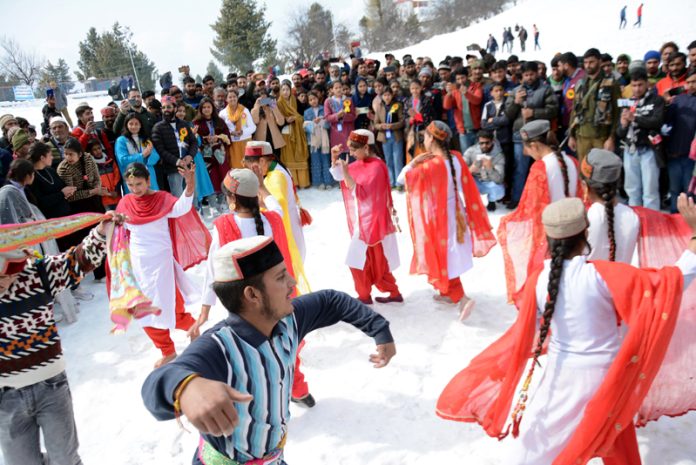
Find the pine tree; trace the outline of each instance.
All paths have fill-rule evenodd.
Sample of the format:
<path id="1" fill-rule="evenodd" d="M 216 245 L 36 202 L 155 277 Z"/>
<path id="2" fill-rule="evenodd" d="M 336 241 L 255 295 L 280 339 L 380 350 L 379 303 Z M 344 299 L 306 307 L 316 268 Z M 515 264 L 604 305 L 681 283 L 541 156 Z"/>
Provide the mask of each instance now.
<path id="1" fill-rule="evenodd" d="M 239 72 L 245 72 L 253 67 L 253 63 L 257 60 L 276 55 L 276 41 L 270 38 L 268 31 L 271 23 L 264 20 L 265 6 L 258 7 L 253 0 L 223 0 L 220 14 L 216 22 L 211 26 L 216 34 L 211 51 L 212 55 L 222 64 Z"/>
<path id="2" fill-rule="evenodd" d="M 287 35 L 288 39 L 283 48 L 284 53 L 286 58 L 293 62 L 314 62 L 321 58 L 323 52 L 327 52 L 333 56 L 337 45 L 334 41 L 334 38 L 338 39 L 337 34 L 342 34 L 346 28 L 342 25 L 334 25 L 333 14 L 315 1 L 307 8 L 300 11 L 295 17 L 291 19 Z"/>
<path id="3" fill-rule="evenodd" d="M 67 93 L 74 87 L 74 83 L 71 77 L 69 67 L 64 59 L 60 58 L 57 65 L 53 65 L 49 60 L 42 70 L 39 81 L 40 86 L 44 87 L 48 87 L 50 83 L 54 81 L 60 85 Z"/>
<path id="4" fill-rule="evenodd" d="M 115 79 L 134 74 L 133 65 L 142 90 L 155 89 L 156 68 L 146 55 L 132 42 L 132 34 L 128 29 L 123 27 L 117 22 L 113 24 L 112 29 L 99 34 L 94 27 L 89 29 L 86 39 L 78 44 L 80 57 L 78 64 L 80 71 L 75 73 L 79 80 L 87 79 L 91 77 Z M 131 53 L 133 64 L 131 64 Z"/>
<path id="5" fill-rule="evenodd" d="M 225 82 L 225 78 L 219 68 L 214 61 L 211 60 L 208 64 L 206 70 L 206 74 L 212 76 L 216 84 L 218 85 Z"/>

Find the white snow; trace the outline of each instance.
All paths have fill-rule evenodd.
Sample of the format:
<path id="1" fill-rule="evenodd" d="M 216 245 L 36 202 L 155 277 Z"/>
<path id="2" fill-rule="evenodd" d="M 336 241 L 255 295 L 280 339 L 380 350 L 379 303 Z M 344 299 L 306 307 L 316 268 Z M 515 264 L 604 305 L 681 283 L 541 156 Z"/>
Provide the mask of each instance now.
<path id="1" fill-rule="evenodd" d="M 495 16 L 472 25 L 467 28 L 437 36 L 406 48 L 391 51 L 400 61 L 403 54 L 410 53 L 415 57 L 424 56 L 431 57 L 436 65 L 447 55 L 463 57 L 467 52 L 466 47 L 474 42 L 485 49 L 489 33 L 493 35 L 501 48 L 503 27 L 512 27 L 515 35 L 513 52 L 522 60 L 542 60 L 548 64 L 555 53 L 570 51 L 581 57 L 588 48 L 595 47 L 602 52 L 610 53 L 615 59 L 620 53 L 627 53 L 634 59 L 642 59 L 647 50 L 658 50 L 662 44 L 668 41 L 675 41 L 682 50 L 696 37 L 696 27 L 692 19 L 696 16 L 696 2 L 689 0 L 672 0 L 665 2 L 646 0 L 624 0 L 620 1 L 592 0 L 517 0 L 515 5 Z M 528 30 L 526 52 L 522 53 L 514 28 L 517 23 Z M 644 2 L 642 28 L 634 28 L 637 6 Z M 619 31 L 620 9 L 627 4 L 627 27 Z M 541 50 L 534 51 L 533 23 L 539 28 Z M 497 52 L 497 59 L 507 58 L 510 54 L 507 50 Z M 383 60 L 384 54 L 375 52 L 369 56 Z"/>
<path id="2" fill-rule="evenodd" d="M 486 436 L 479 426 L 444 421 L 433 413 L 436 400 L 446 382 L 513 322 L 517 311 L 506 304 L 501 249 L 497 247 L 462 278 L 468 294 L 478 302 L 467 324 L 457 323 L 454 307 L 435 303 L 425 277 L 408 275 L 412 249 L 403 194 L 394 193 L 403 231 L 398 237 L 403 266 L 394 273 L 406 300 L 405 304 L 375 305 L 374 309 L 389 319 L 399 352 L 388 367 L 376 371 L 367 360 L 374 347 L 373 341 L 345 323 L 310 334 L 303 352 L 303 369 L 318 404 L 311 411 L 293 406 L 286 457 L 289 464 L 412 465 L 423 463 L 469 463 L 479 465 L 499 464 L 501 443 Z M 97 295 L 93 302 L 83 303 L 77 324 L 60 326 L 81 446 L 80 451 L 84 464 L 190 464 L 198 435 L 180 431 L 175 422 L 156 422 L 141 404 L 140 387 L 159 354 L 136 323 L 126 335 L 112 336 L 104 285 L 95 284 L 89 276 L 84 285 Z M 535 21 L 541 31 L 542 51 L 519 54 L 519 43 L 516 39 L 514 52 L 524 59 L 549 59 L 556 51 L 572 50 L 579 54 L 592 45 L 615 55 L 624 51 L 636 57 L 670 39 L 685 47 L 695 36 L 696 1 L 680 0 L 667 3 L 646 2 L 643 29 L 632 29 L 637 1 L 628 2 L 628 28 L 618 31 L 619 9 L 625 2 L 550 0 L 527 0 L 491 19 L 396 52 L 430 56 L 437 62 L 446 55 L 465 55 L 465 46 L 475 41 L 484 46 L 489 31 L 494 33 L 500 44 L 502 27 L 523 23 L 530 33 L 527 50 L 533 49 L 531 26 Z M 300 190 L 301 201 L 315 219 L 306 230 L 308 257 L 305 268 L 313 289 L 333 288 L 354 294 L 351 276 L 343 261 L 348 241 L 345 213 L 339 191 Z M 638 431 L 641 454 L 645 465 L 696 465 L 696 412 L 675 419 L 665 418 Z M 10 111 L 27 118 L 39 128 L 42 101 L 14 106 Z M 71 113 L 80 101 L 89 100 L 96 113 L 110 100 L 105 96 L 69 95 Z M 184 332 L 173 333 L 179 352 L 188 345 Z M 225 310 L 218 306 L 211 313 L 210 325 L 225 317 Z M 192 278 L 202 284 L 202 267 L 188 271 Z M 495 226 L 503 211 L 490 215 Z M 198 307 L 189 308 L 197 317 Z"/>

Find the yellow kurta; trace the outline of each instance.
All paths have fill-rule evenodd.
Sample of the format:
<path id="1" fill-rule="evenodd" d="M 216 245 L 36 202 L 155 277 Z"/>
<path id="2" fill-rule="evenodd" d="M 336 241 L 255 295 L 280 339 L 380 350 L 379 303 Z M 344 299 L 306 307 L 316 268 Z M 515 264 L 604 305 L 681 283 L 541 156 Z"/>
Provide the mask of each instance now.
<path id="1" fill-rule="evenodd" d="M 309 154 L 306 137 L 303 125 L 304 119 L 297 111 L 297 103 L 295 97 L 291 95 L 288 101 L 281 96 L 278 100 L 278 108 L 286 119 L 286 123 L 288 117 L 294 117 L 294 122 L 288 123 L 284 130 L 283 137 L 285 142 L 285 146 L 281 148 L 281 161 L 289 170 L 295 184 L 302 188 L 310 186 L 309 165 L 308 167 Z"/>

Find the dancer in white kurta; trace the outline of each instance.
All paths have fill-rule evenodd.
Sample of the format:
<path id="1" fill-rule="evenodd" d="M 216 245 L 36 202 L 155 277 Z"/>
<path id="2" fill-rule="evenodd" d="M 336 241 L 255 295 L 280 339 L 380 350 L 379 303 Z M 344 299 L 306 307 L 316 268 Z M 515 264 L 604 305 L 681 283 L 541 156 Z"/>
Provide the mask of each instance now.
<path id="1" fill-rule="evenodd" d="M 460 153 L 447 149 L 452 135 L 448 126 L 440 121 L 433 121 L 426 129 L 424 137 L 425 148 L 429 151 L 418 156 L 406 166 L 398 176 L 397 183 L 406 185 L 410 219 L 409 223 L 415 250 L 410 272 L 428 275 L 428 281 L 440 293 L 433 298 L 441 301 L 455 303 L 459 306 L 460 320 L 467 318 L 474 305 L 474 300 L 466 296 L 459 276 L 472 268 L 474 254 L 478 257 L 485 255 L 495 243 L 484 207 L 474 181 Z"/>
<path id="2" fill-rule="evenodd" d="M 621 346 L 623 336 L 621 328 L 617 323 L 615 303 L 609 287 L 594 265 L 581 251 L 562 260 L 562 270 L 554 270 L 561 275 L 551 321 L 547 356 L 539 385 L 533 391 L 527 403 L 518 438 L 510 441 L 502 463 L 513 465 L 551 465 L 567 444 L 583 417 L 584 410 L 602 383 Z M 549 300 L 550 276 L 554 267 L 551 260 L 547 260 L 536 284 L 536 301 L 539 317 L 543 314 Z M 696 276 L 696 253 L 687 249 L 676 264 L 684 275 L 684 289 Z M 631 459 L 617 457 L 605 459 L 605 463 L 639 464 L 635 458 L 638 452 L 632 425 L 627 434 Z M 565 246 L 566 252 L 579 247 Z M 578 241 L 583 241 L 583 230 Z M 548 236 L 558 235 L 551 232 Z"/>
<path id="3" fill-rule="evenodd" d="M 164 191 L 153 192 L 149 190 L 149 173 L 144 165 L 137 163 L 129 166 L 124 174 L 124 178 L 131 193 L 124 197 L 116 210 L 127 215 L 128 221 L 125 225 L 130 233 L 130 253 L 135 277 L 142 291 L 162 313 L 158 315 L 154 314 L 146 316 L 138 320 L 145 331 L 162 353 L 162 358 L 156 366 L 166 363 L 176 357 L 176 351 L 169 333 L 172 329 L 189 330 L 195 321 L 191 315 L 185 312 L 184 305 L 198 302 L 199 296 L 194 286 L 186 276 L 182 267 L 175 259 L 170 220 L 191 214 L 195 189 L 194 167 L 185 167 L 179 168 L 186 180 L 186 191 L 177 199 Z M 191 228 L 198 226 L 192 223 Z"/>
<path id="4" fill-rule="evenodd" d="M 592 204 L 588 211 L 588 241 L 591 247 L 588 259 L 593 260 L 606 260 L 637 264 L 637 257 L 634 257 L 640 229 L 640 219 L 633 209 L 619 202 L 616 196 L 622 165 L 621 159 L 612 152 L 601 149 L 592 149 L 582 162 L 581 169 L 584 185 L 587 191 L 587 198 Z"/>

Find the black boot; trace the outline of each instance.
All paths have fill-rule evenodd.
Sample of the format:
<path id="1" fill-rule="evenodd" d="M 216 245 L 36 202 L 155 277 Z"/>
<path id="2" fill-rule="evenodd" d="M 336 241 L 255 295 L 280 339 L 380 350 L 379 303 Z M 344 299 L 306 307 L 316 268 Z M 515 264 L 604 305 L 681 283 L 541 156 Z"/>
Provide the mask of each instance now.
<path id="1" fill-rule="evenodd" d="M 486 208 L 490 212 L 496 211 L 496 202 L 492 201 L 489 201 Z"/>
<path id="2" fill-rule="evenodd" d="M 307 394 L 305 397 L 299 398 L 291 397 L 291 401 L 294 403 L 306 406 L 307 408 L 311 408 L 315 406 L 316 405 L 316 401 L 315 400 L 311 394 Z"/>

